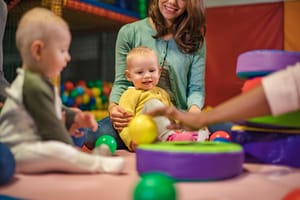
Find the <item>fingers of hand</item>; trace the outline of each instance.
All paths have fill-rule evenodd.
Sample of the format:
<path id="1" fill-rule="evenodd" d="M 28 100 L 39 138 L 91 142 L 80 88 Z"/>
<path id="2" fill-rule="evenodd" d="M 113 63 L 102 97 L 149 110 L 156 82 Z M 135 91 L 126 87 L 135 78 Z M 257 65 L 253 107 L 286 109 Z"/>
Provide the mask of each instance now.
<path id="1" fill-rule="evenodd" d="M 77 129 L 78 130 L 75 130 L 72 134 L 72 136 L 77 137 L 81 137 L 85 134 L 83 132 Z"/>

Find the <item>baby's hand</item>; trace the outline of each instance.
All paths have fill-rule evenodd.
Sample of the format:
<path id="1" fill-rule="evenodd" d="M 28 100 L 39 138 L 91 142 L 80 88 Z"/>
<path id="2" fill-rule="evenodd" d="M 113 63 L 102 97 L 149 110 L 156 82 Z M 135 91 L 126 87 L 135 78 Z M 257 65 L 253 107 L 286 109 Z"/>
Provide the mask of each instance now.
<path id="1" fill-rule="evenodd" d="M 94 116 L 93 114 L 88 112 L 83 112 L 81 111 L 76 113 L 74 120 L 74 123 L 78 124 L 80 126 L 77 128 L 89 128 L 93 130 L 91 131 L 96 131 L 98 127 L 97 121 L 96 121 Z"/>
<path id="2" fill-rule="evenodd" d="M 75 118 L 74 116 L 74 121 L 69 130 L 70 135 L 73 136 L 78 137 L 83 136 L 83 132 L 79 130 L 81 129 L 79 128 L 88 128 L 93 129 L 91 130 L 95 132 L 97 130 L 98 126 L 97 122 L 94 117 L 93 114 L 86 112 L 82 112 L 81 110 L 77 110 L 76 113 Z"/>

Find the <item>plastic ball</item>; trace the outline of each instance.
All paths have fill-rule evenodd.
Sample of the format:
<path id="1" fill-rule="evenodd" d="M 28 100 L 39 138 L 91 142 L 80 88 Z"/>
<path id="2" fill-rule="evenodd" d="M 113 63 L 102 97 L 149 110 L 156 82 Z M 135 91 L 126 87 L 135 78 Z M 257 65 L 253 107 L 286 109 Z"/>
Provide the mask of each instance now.
<path id="1" fill-rule="evenodd" d="M 61 96 L 61 99 L 63 104 L 67 104 L 68 98 L 68 97 L 64 92 Z"/>
<path id="2" fill-rule="evenodd" d="M 283 200 L 300 200 L 300 188 L 296 188 L 298 189 L 295 189 L 291 191 L 284 196 Z"/>
<path id="3" fill-rule="evenodd" d="M 129 135 L 130 135 L 133 142 L 137 144 L 147 144 L 152 143 L 156 140 L 157 136 L 157 126 L 155 122 L 151 116 L 143 114 L 136 116 L 130 121 L 128 125 L 128 129 Z"/>
<path id="4" fill-rule="evenodd" d="M 95 147 L 101 147 L 99 146 L 103 145 L 107 146 L 109 150 L 111 155 L 114 154 L 117 148 L 117 143 L 115 139 L 115 138 L 110 135 L 103 135 L 101 136 L 96 140 Z"/>
<path id="5" fill-rule="evenodd" d="M 0 143 L 0 173 L 0 185 L 2 185 L 8 183 L 12 178 L 15 172 L 16 163 L 13 155 L 8 146 L 2 143 Z"/>
<path id="6" fill-rule="evenodd" d="M 65 81 L 64 87 L 66 91 L 72 91 L 70 90 L 74 89 L 74 85 L 71 81 L 67 81 L 66 83 Z"/>
<path id="7" fill-rule="evenodd" d="M 86 82 L 84 80 L 80 80 L 77 82 L 77 86 L 85 87 L 86 86 Z"/>
<path id="8" fill-rule="evenodd" d="M 68 101 L 67 99 L 66 105 L 72 107 L 74 104 L 74 99 L 72 98 L 68 98 Z"/>
<path id="9" fill-rule="evenodd" d="M 78 95 L 83 95 L 84 93 L 84 87 L 80 86 L 77 86 L 76 89 Z"/>
<path id="10" fill-rule="evenodd" d="M 136 200 L 175 200 L 177 195 L 176 194 L 176 189 L 174 184 L 174 180 L 170 177 L 162 173 L 154 172 L 150 173 L 144 174 L 135 187 L 133 193 L 133 199 Z"/>
<path id="11" fill-rule="evenodd" d="M 103 85 L 102 81 L 100 80 L 96 80 L 95 82 L 95 86 L 98 87 L 102 87 Z"/>
<path id="12" fill-rule="evenodd" d="M 98 96 L 102 93 L 101 92 L 99 88 L 95 88 L 95 87 L 91 89 L 94 97 Z"/>
<path id="13" fill-rule="evenodd" d="M 219 137 L 217 137 L 215 138 L 211 141 L 216 142 L 227 142 L 227 143 L 231 141 L 225 138 Z"/>
<path id="14" fill-rule="evenodd" d="M 95 105 L 96 107 L 96 99 L 93 97 L 91 97 L 89 103 L 89 105 Z"/>
<path id="15" fill-rule="evenodd" d="M 89 88 L 93 88 L 95 85 L 96 84 L 92 81 L 88 81 L 87 85 Z"/>
<path id="16" fill-rule="evenodd" d="M 90 96 L 88 97 L 93 96 L 92 90 L 89 88 L 85 88 L 85 93 L 83 94 Z"/>
<path id="17" fill-rule="evenodd" d="M 88 104 L 90 100 L 90 96 L 86 94 L 83 94 L 82 99 L 84 104 Z"/>
<path id="18" fill-rule="evenodd" d="M 224 138 L 228 140 L 229 142 L 231 139 L 230 133 L 229 135 L 226 131 L 215 131 L 212 135 L 211 133 L 210 140 L 211 141 L 213 141 L 217 138 Z"/>
<path id="19" fill-rule="evenodd" d="M 110 96 L 109 95 L 111 91 L 111 88 L 108 84 L 104 84 L 103 87 L 103 92 L 106 96 Z"/>
<path id="20" fill-rule="evenodd" d="M 82 96 L 79 96 L 75 98 L 75 104 L 80 105 L 83 103 L 83 99 Z"/>
<path id="21" fill-rule="evenodd" d="M 249 79 L 245 81 L 243 85 L 242 90 L 243 93 L 248 91 L 260 85 L 261 83 L 262 77 L 254 77 L 256 78 Z"/>

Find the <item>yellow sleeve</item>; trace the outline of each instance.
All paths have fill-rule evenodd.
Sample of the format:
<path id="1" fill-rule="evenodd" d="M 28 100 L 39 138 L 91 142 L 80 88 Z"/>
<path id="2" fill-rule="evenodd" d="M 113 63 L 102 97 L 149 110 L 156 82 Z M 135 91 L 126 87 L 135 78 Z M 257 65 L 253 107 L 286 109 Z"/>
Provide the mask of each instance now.
<path id="1" fill-rule="evenodd" d="M 119 102 L 119 106 L 120 106 L 126 110 L 126 111 L 132 113 L 135 117 L 136 113 L 136 107 L 139 99 L 140 93 L 141 92 L 133 88 L 130 88 L 126 90 L 122 95 Z M 130 145 L 132 141 L 128 131 L 128 127 L 126 127 L 120 132 L 120 136 L 123 141 L 129 150 L 132 150 Z"/>
<path id="2" fill-rule="evenodd" d="M 128 112 L 132 113 L 134 116 L 136 113 L 136 108 L 138 101 L 140 92 L 137 90 L 133 88 L 129 88 L 121 95 L 119 103 L 119 106 L 123 108 Z"/>

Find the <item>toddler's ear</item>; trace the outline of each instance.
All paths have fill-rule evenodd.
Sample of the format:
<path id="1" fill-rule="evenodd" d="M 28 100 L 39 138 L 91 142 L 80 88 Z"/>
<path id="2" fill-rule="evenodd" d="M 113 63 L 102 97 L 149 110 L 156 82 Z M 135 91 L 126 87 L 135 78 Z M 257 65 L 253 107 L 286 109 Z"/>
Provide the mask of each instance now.
<path id="1" fill-rule="evenodd" d="M 40 60 L 42 48 L 43 48 L 44 44 L 41 40 L 35 40 L 31 45 L 31 54 L 32 58 L 36 60 Z"/>
<path id="2" fill-rule="evenodd" d="M 161 67 L 158 68 L 159 73 L 159 77 L 161 75 L 162 69 Z"/>
<path id="3" fill-rule="evenodd" d="M 129 70 L 125 70 L 125 75 L 128 81 L 131 81 L 131 79 L 130 75 Z"/>

